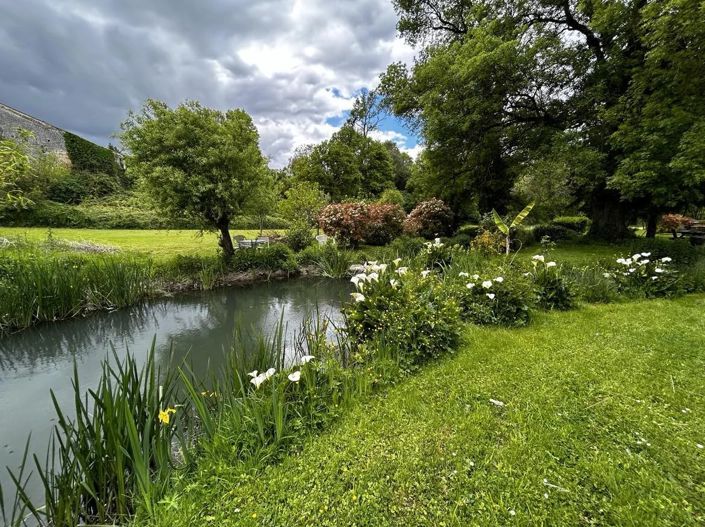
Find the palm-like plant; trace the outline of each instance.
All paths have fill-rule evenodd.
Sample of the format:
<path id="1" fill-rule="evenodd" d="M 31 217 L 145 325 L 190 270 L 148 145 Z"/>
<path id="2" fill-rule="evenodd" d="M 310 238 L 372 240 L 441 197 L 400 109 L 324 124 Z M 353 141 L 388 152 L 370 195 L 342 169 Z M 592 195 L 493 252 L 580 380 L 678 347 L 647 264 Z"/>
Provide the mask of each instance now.
<path id="1" fill-rule="evenodd" d="M 506 254 L 510 254 L 511 234 L 511 230 L 521 224 L 531 211 L 535 205 L 535 202 L 531 202 L 520 212 L 514 218 L 508 226 L 494 208 L 492 211 L 494 221 L 500 231 L 505 237 L 505 244 Z"/>

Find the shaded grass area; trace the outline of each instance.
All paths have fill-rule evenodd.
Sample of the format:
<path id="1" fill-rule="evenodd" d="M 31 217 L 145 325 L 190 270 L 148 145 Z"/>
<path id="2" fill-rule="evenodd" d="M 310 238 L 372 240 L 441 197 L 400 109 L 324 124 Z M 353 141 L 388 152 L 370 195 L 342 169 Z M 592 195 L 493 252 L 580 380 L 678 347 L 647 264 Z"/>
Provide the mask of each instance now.
<path id="1" fill-rule="evenodd" d="M 202 232 L 195 230 L 114 230 L 57 228 L 50 231 L 54 238 L 75 241 L 87 241 L 100 244 L 114 246 L 126 251 L 135 251 L 150 255 L 156 260 L 168 258 L 177 254 L 190 255 L 215 256 L 218 250 L 217 234 L 210 232 Z M 25 238 L 31 242 L 40 242 L 46 240 L 49 229 L 42 227 L 29 228 L 23 227 L 0 227 L 0 237 L 17 238 Z M 243 235 L 249 239 L 256 238 L 259 234 L 259 230 L 239 230 L 231 232 L 232 236 Z M 273 231 L 265 231 L 266 234 Z"/>
<path id="2" fill-rule="evenodd" d="M 584 307 L 578 311 L 537 315 L 533 325 L 523 329 L 467 327 L 463 350 L 349 412 L 332 432 L 311 439 L 300 454 L 258 472 L 223 463 L 203 464 L 197 474 L 178 484 L 175 493 L 164 501 L 155 516 L 157 525 L 375 525 L 701 525 L 705 520 L 705 405 L 705 296 L 697 295 L 677 299 Z"/>

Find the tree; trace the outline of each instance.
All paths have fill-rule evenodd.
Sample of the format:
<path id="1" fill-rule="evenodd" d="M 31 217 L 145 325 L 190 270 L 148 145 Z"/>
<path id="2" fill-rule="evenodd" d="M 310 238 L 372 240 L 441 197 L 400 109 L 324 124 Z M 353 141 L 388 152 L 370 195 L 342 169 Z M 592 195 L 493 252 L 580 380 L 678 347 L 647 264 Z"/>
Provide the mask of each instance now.
<path id="1" fill-rule="evenodd" d="M 127 169 L 137 176 L 161 210 L 173 218 L 187 217 L 198 222 L 206 229 L 217 230 L 220 234 L 220 245 L 228 258 L 234 251 L 229 229 L 233 218 L 244 210 L 249 198 L 263 181 L 266 165 L 258 144 L 258 133 L 249 115 L 240 109 L 223 112 L 203 107 L 197 102 L 186 102 L 173 109 L 162 102 L 148 99 L 140 113 L 131 113 L 122 126 L 121 141 L 128 150 Z"/>
<path id="2" fill-rule="evenodd" d="M 279 194 L 280 196 L 279 185 L 276 176 L 273 170 L 265 169 L 265 172 L 259 185 L 256 186 L 253 191 L 248 197 L 244 208 L 247 213 L 257 218 L 260 230 L 260 235 L 262 235 L 264 228 L 264 222 L 268 216 L 275 211 L 279 202 Z"/>
<path id="3" fill-rule="evenodd" d="M 30 159 L 24 147 L 19 143 L 11 139 L 0 139 L 0 205 L 6 204 L 11 205 L 23 204 L 24 200 L 22 194 L 18 187 L 18 183 L 31 171 Z"/>
<path id="4" fill-rule="evenodd" d="M 394 178 L 394 186 L 401 191 L 405 190 L 408 181 L 411 176 L 414 161 L 410 155 L 400 150 L 396 143 L 392 141 L 385 141 L 383 144 L 387 150 L 392 162 Z"/>
<path id="5" fill-rule="evenodd" d="M 347 126 L 351 127 L 361 134 L 363 138 L 368 138 L 370 132 L 377 130 L 381 121 L 384 119 L 384 114 L 383 109 L 379 102 L 379 97 L 376 92 L 363 89 L 360 94 L 356 97 L 347 122 Z"/>
<path id="6" fill-rule="evenodd" d="M 297 182 L 284 193 L 284 199 L 280 202 L 279 207 L 280 212 L 285 219 L 292 223 L 303 222 L 309 229 L 314 226 L 318 226 L 318 215 L 323 208 L 328 203 L 328 199 L 317 184 L 312 182 Z"/>
<path id="7" fill-rule="evenodd" d="M 401 64 L 391 65 L 382 79 L 381 90 L 385 106 L 420 130 L 427 147 L 428 177 L 456 210 L 475 196 L 481 209 L 507 204 L 514 179 L 542 155 L 545 145 L 563 140 L 577 142 L 586 156 L 600 161 L 599 169 L 582 189 L 581 200 L 593 218 L 591 233 L 607 237 L 625 236 L 630 218 L 658 202 L 648 183 L 666 166 L 668 175 L 659 180 L 660 194 L 680 194 L 679 188 L 700 189 L 698 177 L 702 151 L 698 123 L 703 113 L 701 52 L 703 7 L 691 0 L 600 2 L 579 2 L 572 0 L 532 0 L 510 4 L 488 0 L 393 0 L 400 17 L 398 29 L 407 40 L 425 48 L 411 71 Z M 645 170 L 640 161 L 661 160 Z M 664 125 L 670 130 L 660 142 Z M 576 172 L 576 159 L 567 171 Z"/>

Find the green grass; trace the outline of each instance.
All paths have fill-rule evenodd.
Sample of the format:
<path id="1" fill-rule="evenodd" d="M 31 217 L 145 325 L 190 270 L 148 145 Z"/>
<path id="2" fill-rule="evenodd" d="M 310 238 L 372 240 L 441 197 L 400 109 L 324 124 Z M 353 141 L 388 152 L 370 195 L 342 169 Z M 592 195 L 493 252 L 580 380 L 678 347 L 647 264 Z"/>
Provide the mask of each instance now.
<path id="1" fill-rule="evenodd" d="M 57 228 L 51 230 L 52 236 L 58 239 L 74 241 L 88 241 L 100 244 L 114 246 L 126 251 L 133 251 L 151 255 L 156 260 L 164 259 L 177 254 L 186 255 L 215 255 L 218 249 L 217 234 L 210 232 L 201 233 L 196 230 L 104 230 Z M 0 227 L 0 237 L 25 238 L 33 243 L 46 240 L 49 229 L 42 227 Z M 232 236 L 243 235 L 249 239 L 256 238 L 259 234 L 259 230 L 240 230 L 231 232 Z"/>
<path id="2" fill-rule="evenodd" d="M 349 412 L 331 432 L 310 439 L 299 455 L 290 456 L 281 464 L 258 471 L 238 469 L 235 463 L 200 467 L 198 474 L 188 476 L 162 504 L 154 519 L 157 525 L 385 526 L 548 525 L 702 525 L 705 521 L 705 450 L 697 446 L 705 443 L 705 325 L 705 295 L 677 299 L 583 307 L 579 311 L 538 315 L 532 325 L 520 330 L 468 327 L 462 350 Z M 506 406 L 496 406 L 489 399 L 501 400 Z"/>

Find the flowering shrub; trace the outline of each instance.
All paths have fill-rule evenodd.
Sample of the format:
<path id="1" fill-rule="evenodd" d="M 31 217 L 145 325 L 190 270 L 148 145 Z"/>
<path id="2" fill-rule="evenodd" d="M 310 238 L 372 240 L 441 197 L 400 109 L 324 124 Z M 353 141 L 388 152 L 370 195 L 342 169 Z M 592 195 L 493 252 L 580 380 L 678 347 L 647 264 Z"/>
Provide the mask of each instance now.
<path id="1" fill-rule="evenodd" d="M 367 209 L 368 213 L 366 225 L 364 231 L 364 241 L 371 245 L 385 245 L 393 240 L 401 234 L 406 215 L 401 206 L 394 204 L 376 203 L 369 205 Z"/>
<path id="2" fill-rule="evenodd" d="M 353 302 L 344 308 L 347 332 L 355 340 L 362 343 L 374 341 L 387 348 L 391 348 L 401 367 L 406 370 L 413 369 L 423 362 L 453 350 L 459 335 L 459 310 L 457 302 L 446 294 L 440 281 L 428 272 L 420 274 L 400 265 L 402 260 L 398 259 L 390 266 L 371 262 L 364 267 L 364 271 L 351 278 L 357 289 L 352 295 Z"/>
<path id="3" fill-rule="evenodd" d="M 680 214 L 665 214 L 660 219 L 658 227 L 660 232 L 668 232 L 672 234 L 673 238 L 676 238 L 678 229 L 691 227 L 695 221 L 694 219 Z"/>
<path id="4" fill-rule="evenodd" d="M 611 272 L 605 272 L 605 277 L 611 277 L 616 283 L 619 291 L 632 295 L 642 295 L 646 297 L 653 297 L 666 296 L 676 292 L 678 284 L 678 272 L 672 268 L 672 259 L 668 256 L 652 260 L 650 251 L 636 254 L 626 258 L 617 258 L 616 263 L 620 265 Z"/>
<path id="5" fill-rule="evenodd" d="M 528 322 L 532 303 L 532 291 L 524 277 L 517 276 L 513 273 L 490 277 L 485 277 L 475 274 L 460 272 L 457 277 L 451 277 L 448 286 L 458 299 L 463 317 L 468 320 L 477 324 L 491 324 L 511 326 L 522 326 Z"/>
<path id="6" fill-rule="evenodd" d="M 424 263 L 424 267 L 428 269 L 443 269 L 449 266 L 452 263 L 454 252 L 458 249 L 441 242 L 440 238 L 436 238 L 433 242 L 428 242 L 424 244 L 424 248 L 421 252 L 422 256 L 425 260 Z"/>
<path id="7" fill-rule="evenodd" d="M 452 226 L 453 214 L 449 207 L 442 201 L 433 197 L 432 199 L 419 203 L 411 212 L 404 223 L 404 231 L 410 234 L 427 238 L 432 238 L 449 234 Z"/>
<path id="8" fill-rule="evenodd" d="M 541 308 L 549 310 L 567 310 L 572 308 L 574 304 L 573 299 L 573 295 L 567 284 L 560 274 L 556 262 L 550 261 L 546 263 L 544 255 L 536 255 L 532 257 L 533 270 L 527 274 L 533 279 L 536 289 L 538 304 Z"/>
<path id="9" fill-rule="evenodd" d="M 503 237 L 498 231 L 484 230 L 472 240 L 470 245 L 471 249 L 478 251 L 484 254 L 498 254 L 502 252 L 505 241 Z"/>
<path id="10" fill-rule="evenodd" d="M 364 240 L 368 221 L 368 204 L 357 202 L 352 203 L 338 203 L 330 204 L 323 208 L 318 216 L 319 224 L 324 233 L 335 238 L 342 246 L 356 246 Z"/>

